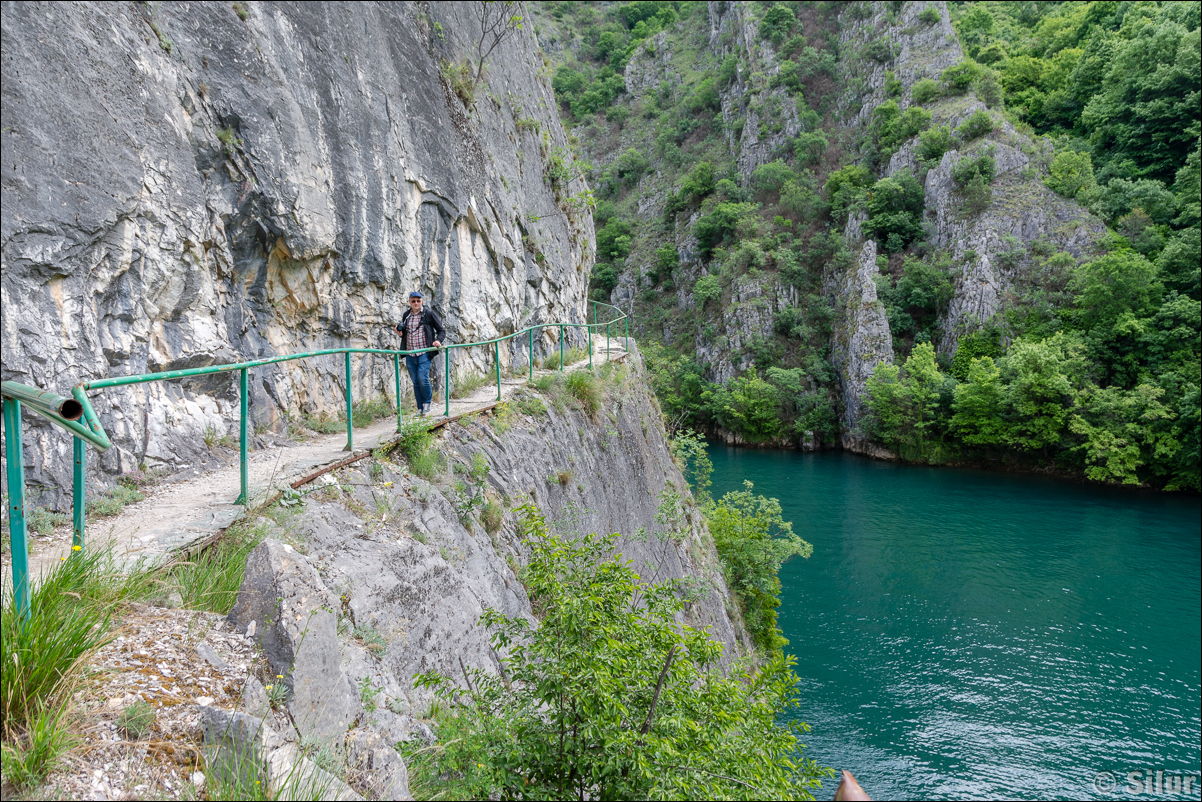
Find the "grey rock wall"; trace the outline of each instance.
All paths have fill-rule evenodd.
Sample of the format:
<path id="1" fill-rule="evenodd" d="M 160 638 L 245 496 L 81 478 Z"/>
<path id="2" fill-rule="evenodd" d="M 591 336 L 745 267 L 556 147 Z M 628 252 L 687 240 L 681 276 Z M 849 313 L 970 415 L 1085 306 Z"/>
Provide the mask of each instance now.
<path id="1" fill-rule="evenodd" d="M 609 381 L 603 407 L 593 416 L 569 404 L 558 410 L 549 397 L 547 415 L 514 414 L 503 427 L 486 414 L 449 424 L 436 443 L 456 465 L 470 465 L 478 456 L 488 465 L 487 492 L 507 509 L 499 529 L 489 535 L 474 511 L 461 517 L 452 473 L 430 482 L 405 470 L 403 461 L 361 463 L 324 477 L 325 487 L 312 489 L 278 536 L 290 542 L 265 541 L 252 553 L 231 621 L 260 641 L 275 673 L 283 675 L 294 695 L 288 705 L 300 734 L 333 732 L 329 723 L 351 720 L 385 737 L 386 743 L 423 736 L 429 691 L 414 686 L 414 675 L 434 670 L 461 684 L 471 669 L 496 674 L 500 663 L 478 618 L 488 608 L 534 621 L 535 617 L 518 573 L 530 554 L 520 532 L 516 506 L 532 502 L 562 537 L 591 532 L 624 534 L 617 547 L 645 583 L 673 583 L 688 602 L 678 621 L 705 630 L 724 647 L 723 662 L 728 664 L 751 650 L 703 519 L 667 449 L 662 417 L 647 387 L 647 376 L 634 350 L 631 365 Z M 377 688 L 374 711 L 356 703 L 347 712 L 345 688 Z M 380 637 L 374 654 L 361 635 L 371 631 Z M 326 709 L 311 691 L 326 687 Z M 678 496 L 674 504 L 664 506 L 665 490 Z M 298 632 L 320 645 L 307 648 Z M 338 640 L 331 643 L 335 617 Z"/>
<path id="2" fill-rule="evenodd" d="M 474 53 L 473 20 L 469 3 L 248 3 L 245 21 L 226 3 L 4 3 L 0 244 L 3 378 L 63 392 L 79 381 L 338 347 L 384 347 L 396 342 L 383 327 L 399 318 L 409 289 L 423 289 L 443 316 L 456 343 L 489 338 L 541 320 L 581 320 L 593 246 L 592 221 L 563 202 L 583 181 L 555 191 L 543 177 L 547 155 L 566 145 L 545 66 L 528 25 L 494 51 L 470 111 L 450 90 L 439 65 Z M 97 410 L 117 446 L 98 461 L 107 473 L 189 461 L 203 446 L 203 434 L 236 433 L 236 378 L 229 375 L 179 384 L 153 384 L 94 393 Z M 340 357 L 283 364 L 251 372 L 251 416 L 259 427 L 286 415 L 337 409 L 344 383 Z M 27 427 L 28 478 L 53 490 L 69 484 L 69 439 L 32 422 Z M 356 358 L 352 382 L 356 398 L 388 392 L 393 383 L 390 358 Z M 483 369 L 487 356 L 460 351 L 460 370 Z M 514 120 L 524 117 L 538 122 L 519 131 Z"/>

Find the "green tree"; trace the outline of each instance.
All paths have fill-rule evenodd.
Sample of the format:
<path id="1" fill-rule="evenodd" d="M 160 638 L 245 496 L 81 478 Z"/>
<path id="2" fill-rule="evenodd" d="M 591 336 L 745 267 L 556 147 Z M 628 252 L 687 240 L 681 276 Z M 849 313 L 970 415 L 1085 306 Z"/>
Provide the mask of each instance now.
<path id="1" fill-rule="evenodd" d="M 873 182 L 872 176 L 868 169 L 861 165 L 851 165 L 832 172 L 829 176 L 823 190 L 831 207 L 831 217 L 841 225 L 850 210 L 857 207 L 866 194 L 866 190 Z"/>
<path id="2" fill-rule="evenodd" d="M 760 23 L 759 32 L 760 38 L 769 40 L 775 45 L 780 45 L 792 29 L 796 21 L 793 11 L 786 5 L 777 2 L 765 14 Z"/>
<path id="3" fill-rule="evenodd" d="M 1170 458 L 1180 449 L 1180 444 L 1164 429 L 1157 438 L 1157 423 L 1175 417 L 1160 401 L 1164 392 L 1161 388 L 1142 383 L 1130 392 L 1116 388 L 1090 388 L 1083 393 L 1080 405 L 1082 413 L 1072 416 L 1069 425 L 1071 431 L 1083 439 L 1079 449 L 1084 453 L 1087 477 L 1096 481 L 1136 484 L 1140 482 L 1138 469 L 1157 455 Z"/>
<path id="4" fill-rule="evenodd" d="M 749 442 L 764 442 L 777 436 L 781 431 L 780 405 L 781 401 L 779 391 L 774 385 L 760 377 L 754 366 L 743 375 L 730 380 L 726 386 L 716 385 L 702 394 L 719 425 L 744 436 Z"/>
<path id="5" fill-rule="evenodd" d="M 796 173 L 781 160 L 776 160 L 762 165 L 756 168 L 751 175 L 751 184 L 756 191 L 765 194 L 779 194 L 783 186 L 789 181 L 795 179 Z"/>
<path id="6" fill-rule="evenodd" d="M 1063 434 L 1068 416 L 1073 404 L 1076 390 L 1074 379 L 1081 369 L 1081 345 L 1061 334 L 1042 341 L 1033 342 L 1020 339 L 1013 343 L 1002 362 L 1006 411 L 1011 424 L 1007 428 L 1008 445 L 1017 449 L 1030 451 L 1044 449 L 1057 444 Z"/>
<path id="7" fill-rule="evenodd" d="M 897 252 L 922 234 L 922 215 L 924 204 L 924 193 L 922 187 L 911 173 L 903 171 L 875 183 L 868 194 L 868 218 L 862 227 L 865 233 L 875 238 L 890 252 Z"/>
<path id="8" fill-rule="evenodd" d="M 1082 327 L 1088 329 L 1113 327 L 1124 313 L 1129 312 L 1139 317 L 1149 314 L 1159 302 L 1162 290 L 1154 265 L 1143 256 L 1132 251 L 1119 251 L 1082 265 L 1073 274 L 1068 286 L 1074 295 L 1077 319 Z"/>
<path id="9" fill-rule="evenodd" d="M 1095 182 L 1091 157 L 1087 152 L 1063 151 L 1056 154 L 1050 167 L 1050 173 L 1044 182 L 1051 190 L 1066 198 L 1077 198 L 1080 192 L 1091 190 L 1095 186 Z"/>
<path id="10" fill-rule="evenodd" d="M 965 382 L 956 386 L 954 393 L 954 414 L 950 424 L 965 443 L 972 445 L 999 446 L 1007 444 L 1007 428 L 1003 416 L 1005 411 L 1003 389 L 1000 372 L 991 357 L 986 356 L 972 359 Z"/>
<path id="11" fill-rule="evenodd" d="M 722 648 L 705 633 L 675 622 L 683 604 L 670 585 L 641 585 L 637 574 L 614 552 L 618 536 L 591 534 L 572 539 L 553 535 L 533 506 L 522 507 L 521 535 L 531 554 L 521 577 L 540 620 L 536 628 L 523 616 L 508 617 L 490 608 L 482 617 L 503 672 L 463 671 L 464 686 L 433 672 L 416 679 L 458 713 L 441 727 L 442 750 L 410 754 L 419 783 L 458 778 L 455 795 L 473 798 L 578 799 L 808 798 L 830 772 L 801 756 L 797 734 L 805 728 L 779 724 L 778 714 L 795 705 L 797 679 L 790 660 L 777 653 L 757 670 L 737 666 L 727 677 L 717 665 Z"/>
<path id="12" fill-rule="evenodd" d="M 947 125 L 942 125 L 923 131 L 920 136 L 917 151 L 917 155 L 927 167 L 932 167 L 938 164 L 944 155 L 952 146 L 951 133 Z"/>
<path id="13" fill-rule="evenodd" d="M 777 626 L 780 586 L 778 574 L 781 566 L 796 555 L 808 559 L 814 547 L 793 533 L 791 524 L 783 519 L 779 500 L 752 493 L 754 484 L 745 480 L 744 490 L 727 493 L 705 515 L 729 585 L 738 600 L 745 624 L 755 644 L 768 653 L 779 652 L 787 643 Z"/>
<path id="14" fill-rule="evenodd" d="M 1136 166 L 1137 175 L 1171 182 L 1177 171 L 1197 145 L 1197 125 L 1200 103 L 1199 65 L 1201 40 L 1197 26 L 1190 30 L 1163 12 L 1154 20 L 1136 14 L 1122 32 L 1123 40 L 1114 53 L 1099 92 L 1082 112 L 1082 122 L 1092 133 L 1092 141 L 1097 152 L 1107 153 L 1114 160 L 1130 159 Z"/>
<path id="15" fill-rule="evenodd" d="M 873 416 L 869 424 L 873 434 L 890 446 L 901 450 L 909 457 L 923 459 L 929 456 L 929 445 L 942 424 L 940 409 L 945 378 L 938 367 L 933 346 L 928 342 L 916 344 L 900 372 L 897 366 L 881 363 L 877 365 L 867 384 L 866 403 Z"/>

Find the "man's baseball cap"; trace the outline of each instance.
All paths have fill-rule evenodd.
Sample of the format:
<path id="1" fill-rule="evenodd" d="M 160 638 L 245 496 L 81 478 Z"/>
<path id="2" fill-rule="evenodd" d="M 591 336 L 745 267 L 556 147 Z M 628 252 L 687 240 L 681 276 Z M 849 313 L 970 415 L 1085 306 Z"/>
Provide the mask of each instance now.
<path id="1" fill-rule="evenodd" d="M 418 291 L 414 291 L 409 294 L 409 299 L 419 298 L 418 299 L 423 298 L 422 294 Z"/>

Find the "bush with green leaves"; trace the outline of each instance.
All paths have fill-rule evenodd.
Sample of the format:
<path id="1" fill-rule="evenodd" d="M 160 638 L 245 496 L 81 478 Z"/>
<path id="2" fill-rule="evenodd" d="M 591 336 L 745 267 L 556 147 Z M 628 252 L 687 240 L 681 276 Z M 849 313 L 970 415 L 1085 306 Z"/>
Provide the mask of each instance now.
<path id="1" fill-rule="evenodd" d="M 848 212 L 860 206 L 867 193 L 867 188 L 873 184 L 872 173 L 863 165 L 850 165 L 832 172 L 829 176 L 823 190 L 830 205 L 832 218 L 841 225 L 845 221 Z"/>
<path id="2" fill-rule="evenodd" d="M 902 267 L 902 275 L 892 284 L 887 276 L 881 276 L 878 281 L 878 294 L 886 309 L 892 333 L 896 337 L 914 337 L 924 336 L 929 339 L 938 336 L 936 324 L 940 316 L 944 313 L 953 294 L 953 287 L 951 279 L 952 265 L 945 254 L 939 253 L 921 259 L 907 256 Z"/>
<path id="3" fill-rule="evenodd" d="M 699 308 L 712 301 L 720 299 L 722 294 L 722 288 L 716 276 L 706 275 L 700 278 L 695 282 L 693 290 L 694 299 Z"/>
<path id="4" fill-rule="evenodd" d="M 792 30 L 796 23 L 796 18 L 793 11 L 786 4 L 776 3 L 766 12 L 760 23 L 759 30 L 759 38 L 769 40 L 775 45 L 780 45 Z"/>
<path id="5" fill-rule="evenodd" d="M 821 131 L 800 133 L 794 140 L 793 149 L 800 163 L 808 165 L 818 164 L 829 145 L 828 137 Z"/>
<path id="6" fill-rule="evenodd" d="M 755 205 L 747 203 L 727 203 L 717 204 L 711 212 L 701 217 L 694 226 L 694 233 L 697 239 L 700 253 L 705 258 L 709 258 L 713 253 L 714 249 L 735 237 L 736 233 L 740 234 L 740 239 L 754 237 L 757 223 L 757 209 Z"/>
<path id="7" fill-rule="evenodd" d="M 794 533 L 791 524 L 783 519 L 780 501 L 752 493 L 754 484 L 745 480 L 743 490 L 729 492 L 705 511 L 707 523 L 723 566 L 727 584 L 738 600 L 745 624 L 753 642 L 767 653 L 779 651 L 787 644 L 778 627 L 776 609 L 780 604 L 779 570 L 784 563 L 796 556 L 807 558 L 812 554 L 813 547 Z"/>
<path id="8" fill-rule="evenodd" d="M 874 184 L 868 196 L 868 218 L 862 226 L 864 232 L 878 240 L 889 253 L 896 253 L 922 235 L 922 216 L 924 205 L 924 193 L 922 187 L 911 173 L 903 171 L 890 177 L 882 179 Z"/>
<path id="9" fill-rule="evenodd" d="M 967 91 L 979 75 L 980 69 L 978 65 L 971 61 L 966 60 L 944 70 L 940 77 L 944 86 L 949 93 L 961 94 Z"/>
<path id="10" fill-rule="evenodd" d="M 992 117 L 986 110 L 978 109 L 963 122 L 956 130 L 957 134 L 961 141 L 966 143 L 992 132 L 994 125 Z"/>
<path id="11" fill-rule="evenodd" d="M 938 83 L 930 79 L 921 79 L 913 84 L 911 88 L 911 99 L 913 103 L 920 105 L 925 105 L 939 98 L 942 93 Z"/>
<path id="12" fill-rule="evenodd" d="M 992 192 L 990 185 L 993 181 L 996 168 L 992 147 L 978 149 L 975 155 L 963 155 L 952 168 L 951 176 L 964 202 L 966 211 L 978 214 L 986 209 L 992 201 Z"/>
<path id="13" fill-rule="evenodd" d="M 952 146 L 952 135 L 947 125 L 940 125 L 924 131 L 920 134 L 917 150 L 917 156 L 927 168 L 937 165 L 941 161 L 943 156 Z"/>
<path id="14" fill-rule="evenodd" d="M 683 604 L 670 585 L 646 585 L 614 552 L 617 536 L 589 534 L 571 538 L 552 535 L 538 511 L 530 505 L 521 508 L 521 535 L 531 554 L 521 576 L 539 620 L 536 628 L 524 616 L 509 617 L 489 608 L 482 617 L 502 666 L 502 672 L 465 671 L 466 689 L 448 676 L 420 674 L 417 683 L 432 690 L 441 704 L 458 709 L 454 725 L 440 725 L 440 748 L 409 751 L 414 790 L 425 796 L 448 792 L 464 798 L 808 798 L 830 772 L 800 755 L 797 726 L 782 722 L 781 712 L 794 705 L 797 681 L 790 659 L 777 654 L 755 669 L 742 665 L 724 673 L 717 664 L 722 650 L 706 633 L 675 622 Z"/>
<path id="15" fill-rule="evenodd" d="M 932 114 L 919 106 L 912 106 L 901 112 L 896 101 L 889 100 L 874 109 L 873 128 L 880 146 L 882 159 L 886 159 L 894 153 L 899 146 L 929 127 L 932 118 Z"/>
<path id="16" fill-rule="evenodd" d="M 783 186 L 789 181 L 795 179 L 796 174 L 783 160 L 776 160 L 759 166 L 753 172 L 751 176 L 751 185 L 758 193 L 779 195 Z"/>

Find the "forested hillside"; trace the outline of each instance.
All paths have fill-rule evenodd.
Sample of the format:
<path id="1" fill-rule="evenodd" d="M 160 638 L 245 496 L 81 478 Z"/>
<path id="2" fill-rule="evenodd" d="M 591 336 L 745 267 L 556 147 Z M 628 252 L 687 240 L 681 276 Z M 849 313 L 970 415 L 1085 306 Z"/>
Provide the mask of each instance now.
<path id="1" fill-rule="evenodd" d="M 679 422 L 741 442 L 844 447 L 916 461 L 988 463 L 1071 472 L 1101 481 L 1199 488 L 1199 6 L 1174 3 L 742 3 L 537 3 L 536 32 L 550 62 L 557 101 L 595 192 L 598 255 L 590 290 L 633 309 L 666 411 Z"/>

